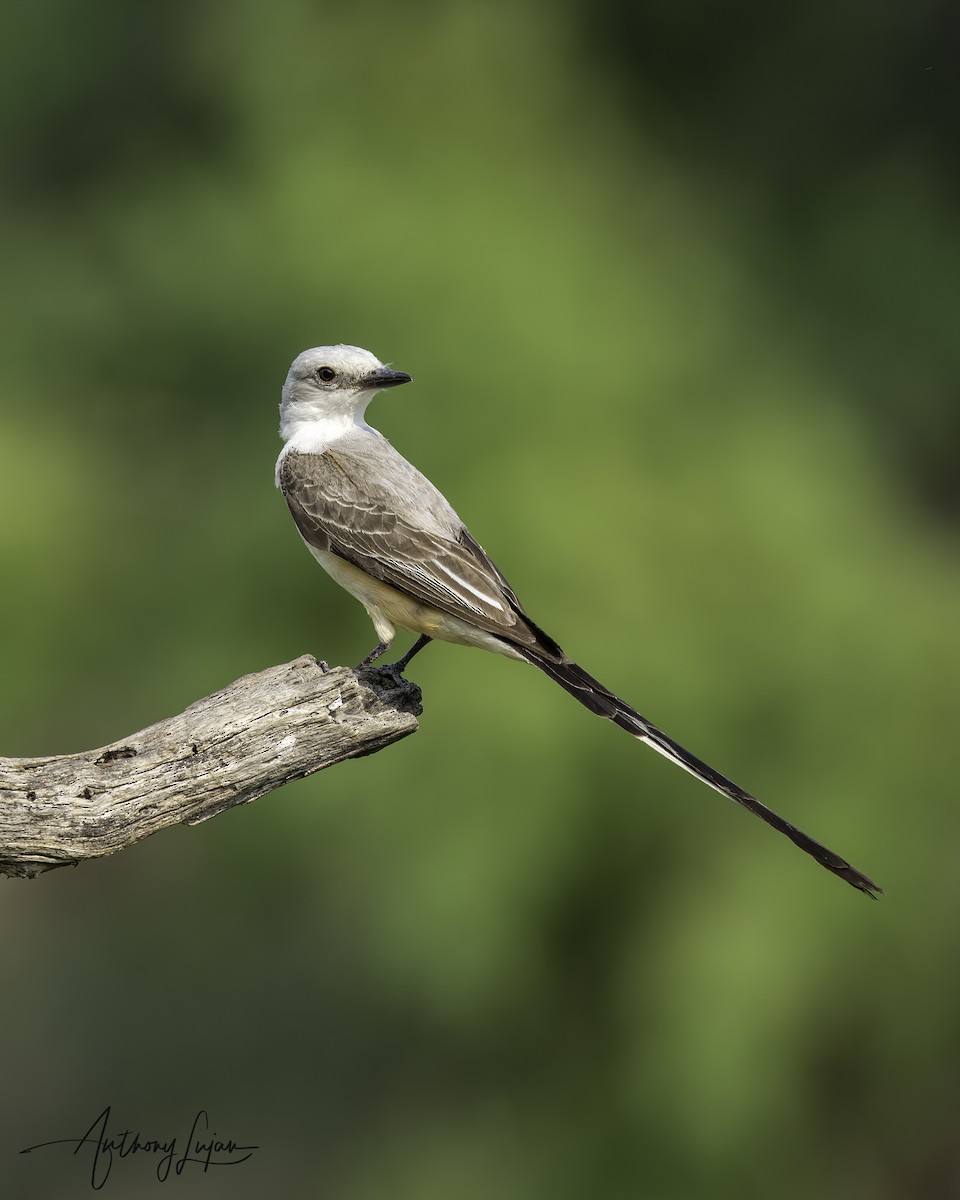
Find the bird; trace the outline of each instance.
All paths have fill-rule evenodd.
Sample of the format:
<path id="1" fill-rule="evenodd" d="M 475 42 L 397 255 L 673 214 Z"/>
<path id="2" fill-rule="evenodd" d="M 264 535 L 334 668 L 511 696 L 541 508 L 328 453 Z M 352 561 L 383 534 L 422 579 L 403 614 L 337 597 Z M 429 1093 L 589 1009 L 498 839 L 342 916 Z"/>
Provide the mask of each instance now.
<path id="1" fill-rule="evenodd" d="M 281 391 L 279 432 L 284 444 L 276 465 L 275 479 L 308 551 L 336 582 L 365 606 L 379 641 L 356 668 L 367 668 L 390 649 L 398 628 L 419 636 L 409 651 L 389 667 L 396 679 L 431 639 L 476 647 L 532 664 L 593 713 L 604 718 L 770 825 L 829 871 L 874 900 L 884 890 L 838 854 L 810 837 L 667 735 L 582 668 L 526 612 L 509 583 L 440 491 L 365 420 L 366 407 L 378 392 L 412 382 L 409 373 L 392 368 L 361 347 L 339 344 L 306 349 L 292 361 Z"/>

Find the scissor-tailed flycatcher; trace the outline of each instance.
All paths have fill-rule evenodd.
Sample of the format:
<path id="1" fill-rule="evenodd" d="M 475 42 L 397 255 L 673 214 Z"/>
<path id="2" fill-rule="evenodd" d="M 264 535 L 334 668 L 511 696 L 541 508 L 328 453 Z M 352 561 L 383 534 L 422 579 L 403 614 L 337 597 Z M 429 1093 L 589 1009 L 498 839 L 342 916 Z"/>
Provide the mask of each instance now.
<path id="1" fill-rule="evenodd" d="M 341 345 L 308 349 L 295 358 L 282 388 L 280 433 L 285 443 L 277 464 L 276 479 L 309 551 L 332 577 L 366 607 L 380 642 L 360 665 L 369 665 L 389 648 L 398 627 L 420 635 L 412 649 L 395 665 L 399 672 L 431 638 L 475 646 L 532 663 L 593 712 L 608 719 L 685 770 L 767 822 L 830 871 L 871 897 L 883 890 L 836 853 L 812 839 L 667 736 L 582 669 L 527 616 L 509 583 L 473 537 L 443 495 L 364 420 L 365 409 L 377 391 L 411 381 L 409 374 L 389 368 L 365 349 Z"/>

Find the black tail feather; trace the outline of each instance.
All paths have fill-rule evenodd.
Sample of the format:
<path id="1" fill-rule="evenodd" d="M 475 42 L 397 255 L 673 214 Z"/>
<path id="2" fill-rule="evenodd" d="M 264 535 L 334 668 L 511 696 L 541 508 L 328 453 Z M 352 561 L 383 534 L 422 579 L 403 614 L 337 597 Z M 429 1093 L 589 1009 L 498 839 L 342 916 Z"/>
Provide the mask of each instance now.
<path id="1" fill-rule="evenodd" d="M 883 889 L 837 854 L 798 829 L 661 731 L 571 660 L 550 661 L 533 650 L 517 645 L 516 649 L 591 711 L 608 719 L 723 795 L 739 804 L 787 837 L 822 866 L 873 899 L 883 894 Z"/>

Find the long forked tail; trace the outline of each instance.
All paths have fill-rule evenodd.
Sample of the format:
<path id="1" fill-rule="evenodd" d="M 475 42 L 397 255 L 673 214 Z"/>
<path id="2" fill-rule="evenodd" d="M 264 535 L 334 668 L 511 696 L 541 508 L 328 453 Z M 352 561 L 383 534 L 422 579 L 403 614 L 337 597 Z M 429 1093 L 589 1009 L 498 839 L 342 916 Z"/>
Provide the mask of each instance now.
<path id="1" fill-rule="evenodd" d="M 787 837 L 822 866 L 873 899 L 883 894 L 883 889 L 837 854 L 804 833 L 666 735 L 572 661 L 553 661 L 519 645 L 515 648 L 591 711 L 608 719 L 726 797 L 741 805 Z"/>

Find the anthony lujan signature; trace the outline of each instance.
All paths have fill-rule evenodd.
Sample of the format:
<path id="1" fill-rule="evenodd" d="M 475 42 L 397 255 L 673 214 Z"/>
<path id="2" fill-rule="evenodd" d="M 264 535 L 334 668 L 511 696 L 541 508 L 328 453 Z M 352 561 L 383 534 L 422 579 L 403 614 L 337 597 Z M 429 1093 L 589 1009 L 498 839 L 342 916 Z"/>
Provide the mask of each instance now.
<path id="1" fill-rule="evenodd" d="M 129 1128 L 107 1134 L 111 1120 L 111 1108 L 109 1104 L 97 1117 L 85 1133 L 79 1138 L 59 1139 L 38 1144 L 22 1150 L 22 1155 L 55 1146 L 69 1145 L 74 1147 L 73 1154 L 80 1155 L 86 1148 L 91 1158 L 90 1182 L 93 1189 L 98 1190 L 104 1186 L 116 1160 L 136 1157 L 155 1159 L 157 1179 L 164 1183 L 173 1171 L 179 1177 L 189 1164 L 197 1164 L 204 1173 L 215 1167 L 238 1165 L 248 1160 L 259 1147 L 252 1145 L 239 1145 L 231 1139 L 222 1139 L 211 1128 L 207 1111 L 201 1108 L 194 1117 L 188 1136 L 182 1146 L 177 1137 L 162 1139 L 144 1137 L 140 1131 Z"/>

